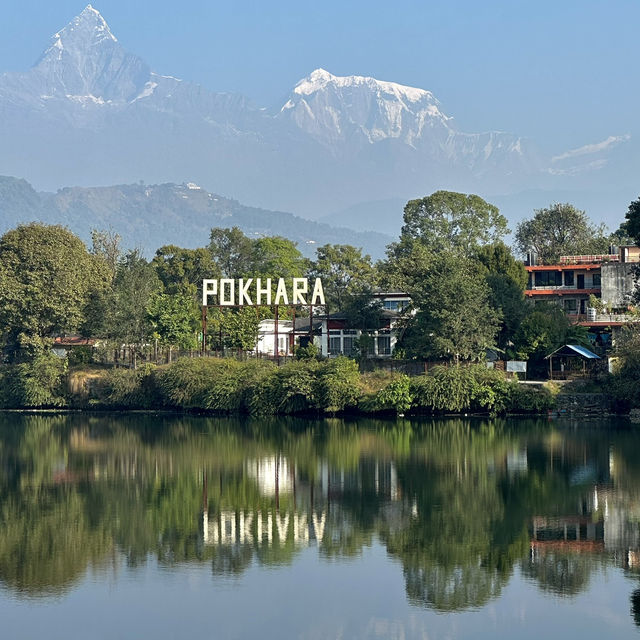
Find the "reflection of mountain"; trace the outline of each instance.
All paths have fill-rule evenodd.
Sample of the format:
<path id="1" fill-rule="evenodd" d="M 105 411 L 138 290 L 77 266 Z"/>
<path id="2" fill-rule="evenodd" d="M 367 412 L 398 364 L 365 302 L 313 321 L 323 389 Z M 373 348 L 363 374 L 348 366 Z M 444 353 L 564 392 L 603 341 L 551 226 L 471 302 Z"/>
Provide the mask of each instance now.
<path id="1" fill-rule="evenodd" d="M 335 420 L 316 423 L 285 421 L 243 424 L 232 420 L 188 418 L 148 418 L 22 417 L 0 417 L 0 580 L 12 591 L 28 594 L 62 593 L 80 580 L 90 566 L 104 572 L 125 562 L 131 570 L 153 557 L 168 570 L 187 561 L 210 564 L 213 576 L 242 574 L 249 566 L 293 566 L 304 549 L 316 550 L 320 558 L 339 562 L 362 555 L 363 548 L 382 544 L 388 555 L 401 563 L 409 602 L 443 612 L 479 607 L 498 597 L 517 566 L 542 589 L 566 596 L 586 589 L 594 569 L 607 564 L 634 569 L 639 551 L 638 521 L 640 484 L 631 437 L 623 432 L 556 432 L 547 424 L 471 423 L 459 420 L 417 423 L 361 422 L 358 427 Z"/>

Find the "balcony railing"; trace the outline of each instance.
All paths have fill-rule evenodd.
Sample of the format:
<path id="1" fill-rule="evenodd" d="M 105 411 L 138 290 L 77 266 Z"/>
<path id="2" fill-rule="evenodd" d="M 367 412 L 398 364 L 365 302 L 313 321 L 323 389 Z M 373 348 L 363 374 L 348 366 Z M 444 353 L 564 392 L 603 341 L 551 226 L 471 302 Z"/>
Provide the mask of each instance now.
<path id="1" fill-rule="evenodd" d="M 587 291 L 596 290 L 600 291 L 601 285 L 596 285 L 592 283 L 585 283 L 584 287 L 578 289 L 577 285 L 537 285 L 533 284 L 527 287 L 527 291 L 546 290 L 561 291 Z"/>
<path id="2" fill-rule="evenodd" d="M 601 263 L 602 262 L 620 262 L 620 254 L 602 254 L 600 255 L 586 255 L 564 256 L 560 257 L 559 263 L 564 265 L 569 264 Z"/>

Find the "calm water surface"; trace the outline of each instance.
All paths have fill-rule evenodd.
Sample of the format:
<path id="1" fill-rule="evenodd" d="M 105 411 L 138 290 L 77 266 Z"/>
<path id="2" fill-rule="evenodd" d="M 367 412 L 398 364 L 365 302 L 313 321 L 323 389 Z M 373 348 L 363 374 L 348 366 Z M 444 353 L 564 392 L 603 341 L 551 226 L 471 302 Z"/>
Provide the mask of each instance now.
<path id="1" fill-rule="evenodd" d="M 640 623 L 640 429 L 623 422 L 566 424 L 543 421 L 341 421 L 238 420 L 154 416 L 20 416 L 0 414 L 0 637 L 9 639 L 220 638 L 395 638 L 444 638 L 637 637 Z"/>

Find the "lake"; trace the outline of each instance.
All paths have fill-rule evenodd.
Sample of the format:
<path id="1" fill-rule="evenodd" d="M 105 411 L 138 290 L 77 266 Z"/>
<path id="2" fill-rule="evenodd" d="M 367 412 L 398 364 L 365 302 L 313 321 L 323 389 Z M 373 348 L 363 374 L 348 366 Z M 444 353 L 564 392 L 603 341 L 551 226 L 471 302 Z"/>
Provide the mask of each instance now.
<path id="1" fill-rule="evenodd" d="M 259 420 L 140 414 L 106 415 L 0 415 L 0 637 L 10 639 L 218 638 L 341 639 L 369 638 L 418 639 L 458 638 L 637 637 L 640 620 L 640 429 L 624 421 L 570 423 L 542 420 L 303 420 L 273 419 Z"/>

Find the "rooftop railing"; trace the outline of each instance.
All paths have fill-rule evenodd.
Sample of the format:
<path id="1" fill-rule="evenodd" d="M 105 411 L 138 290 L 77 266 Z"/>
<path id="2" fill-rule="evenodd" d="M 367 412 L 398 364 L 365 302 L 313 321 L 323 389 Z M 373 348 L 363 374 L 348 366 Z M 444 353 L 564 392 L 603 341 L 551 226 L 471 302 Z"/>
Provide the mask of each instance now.
<path id="1" fill-rule="evenodd" d="M 560 257 L 559 263 L 564 265 L 569 264 L 582 264 L 608 262 L 620 262 L 620 254 L 602 254 L 600 255 L 585 255 L 563 256 Z"/>

